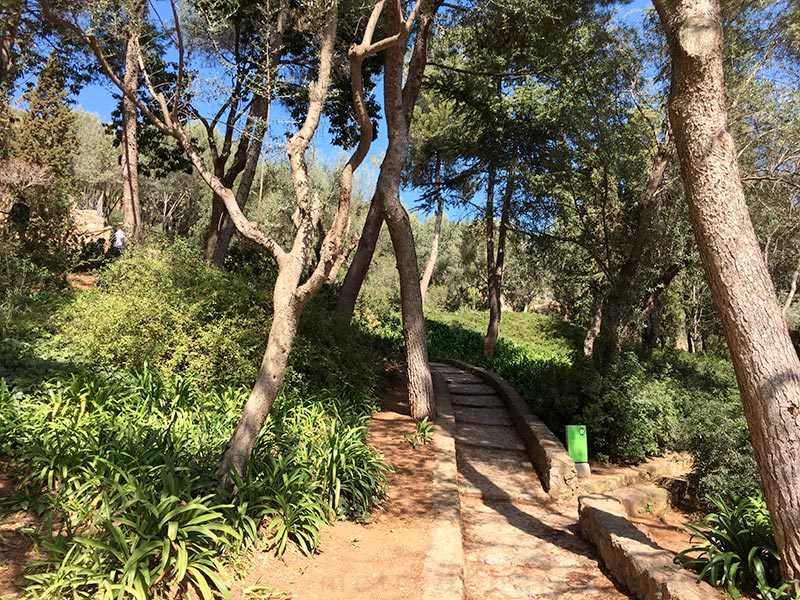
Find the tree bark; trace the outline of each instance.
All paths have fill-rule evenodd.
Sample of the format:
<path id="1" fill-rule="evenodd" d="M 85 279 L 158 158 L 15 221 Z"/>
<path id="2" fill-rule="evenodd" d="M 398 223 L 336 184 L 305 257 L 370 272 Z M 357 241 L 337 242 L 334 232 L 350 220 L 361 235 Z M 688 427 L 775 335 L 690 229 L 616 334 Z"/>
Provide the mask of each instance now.
<path id="1" fill-rule="evenodd" d="M 384 87 L 384 106 L 387 123 L 388 146 L 380 171 L 377 187 L 383 206 L 384 215 L 393 245 L 400 282 L 401 308 L 407 356 L 409 402 L 412 418 L 419 419 L 436 415 L 432 381 L 429 368 L 419 273 L 415 245 L 408 215 L 400 200 L 399 192 L 402 172 L 409 148 L 409 129 L 416 93 L 409 96 L 403 88 L 405 42 L 391 47 L 385 52 Z M 397 34 L 407 40 L 408 33 L 402 34 L 405 26 L 401 19 L 402 4 L 397 0 L 388 3 L 387 18 L 387 29 L 390 36 Z M 432 24 L 432 13 L 422 13 L 413 56 L 425 57 Z M 414 72 L 409 67 L 409 83 L 417 84 L 411 77 L 420 77 L 425 62 Z"/>
<path id="2" fill-rule="evenodd" d="M 13 83 L 13 77 L 10 76 L 14 53 L 14 48 L 23 12 L 27 4 L 26 0 L 5 0 L 1 9 L 0 7 L 0 24 L 0 93 L 5 94 L 7 90 Z"/>
<path id="3" fill-rule="evenodd" d="M 232 470 L 242 477 L 246 474 L 247 465 L 265 421 L 273 405 L 284 379 L 286 367 L 296 333 L 300 314 L 303 307 L 297 303 L 294 295 L 301 273 L 301 268 L 296 264 L 280 271 L 275 286 L 273 297 L 274 302 L 273 317 L 265 353 L 262 359 L 258 376 L 246 403 L 241 417 L 230 439 L 214 475 L 224 486 L 228 487 L 230 474 Z"/>
<path id="4" fill-rule="evenodd" d="M 135 101 L 124 93 L 121 102 L 122 126 L 122 146 L 121 165 L 123 188 L 123 227 L 134 241 L 141 241 L 141 213 L 139 197 L 138 172 L 138 152 L 137 131 L 138 113 Z M 135 95 L 139 87 L 139 23 L 144 16 L 145 2 L 138 1 L 132 6 L 131 19 L 126 34 L 124 86 Z"/>
<path id="5" fill-rule="evenodd" d="M 676 143 L 691 221 L 706 274 L 732 358 L 744 409 L 781 560 L 782 573 L 786 581 L 800 580 L 800 362 L 794 349 L 749 216 L 740 179 L 734 142 L 729 131 L 722 63 L 722 27 L 718 0 L 654 0 L 669 46 L 672 63 L 669 115 Z"/>
<path id="6" fill-rule="evenodd" d="M 437 152 L 435 171 L 435 191 L 437 199 L 437 207 L 436 211 L 434 229 L 432 237 L 430 254 L 420 282 L 420 288 L 422 297 L 424 302 L 438 259 L 439 242 L 443 217 L 444 201 L 441 185 L 441 160 L 439 152 Z"/>
<path id="7" fill-rule="evenodd" d="M 356 301 L 373 257 L 379 235 L 384 221 L 383 204 L 377 189 L 371 201 L 359 241 L 350 266 L 348 269 L 341 287 L 335 311 L 336 317 L 339 322 L 346 324 L 350 322 L 354 312 Z"/>
<path id="8" fill-rule="evenodd" d="M 261 95 L 253 99 L 253 109 L 250 117 L 253 121 L 251 135 L 240 140 L 240 144 L 246 148 L 244 162 L 236 192 L 236 200 L 239 207 L 243 210 L 249 198 L 256 172 L 264 138 L 267 132 L 269 117 L 269 101 Z M 221 267 L 227 254 L 236 227 L 225 211 L 219 218 L 220 222 L 215 238 L 215 243 L 208 254 L 208 258 L 211 263 Z"/>
<path id="9" fill-rule="evenodd" d="M 592 322 L 588 329 L 585 337 L 583 346 L 584 356 L 590 359 L 593 355 L 595 342 L 599 333 L 602 324 L 603 316 L 603 302 L 602 298 L 595 301 Z"/>

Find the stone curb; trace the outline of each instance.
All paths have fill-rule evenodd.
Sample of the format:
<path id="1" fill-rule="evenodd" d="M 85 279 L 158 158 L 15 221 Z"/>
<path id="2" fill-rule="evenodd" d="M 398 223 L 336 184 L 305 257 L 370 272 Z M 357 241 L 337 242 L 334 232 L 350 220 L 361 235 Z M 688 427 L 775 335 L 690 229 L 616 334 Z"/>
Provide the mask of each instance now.
<path id="1" fill-rule="evenodd" d="M 578 479 L 574 461 L 570 457 L 563 445 L 542 421 L 532 413 L 527 404 L 510 384 L 497 375 L 484 369 L 458 360 L 436 358 L 436 362 L 452 365 L 479 377 L 494 388 L 505 403 L 518 432 L 523 439 L 528 455 L 542 482 L 543 487 L 553 500 L 562 500 L 574 497 L 577 491 Z"/>
<path id="2" fill-rule="evenodd" d="M 433 383 L 437 409 L 436 428 L 433 434 L 433 447 L 435 458 L 433 485 L 433 507 L 434 519 L 431 528 L 431 544 L 423 565 L 423 600 L 459 600 L 465 598 L 462 528 L 455 444 L 455 420 L 446 382 L 442 376 L 432 371 Z"/>
<path id="3" fill-rule="evenodd" d="M 628 520 L 626 510 L 620 500 L 613 493 L 605 495 L 583 495 L 579 497 L 579 520 L 582 536 L 596 547 L 605 565 L 617 581 L 621 582 L 639 600 L 723 600 L 727 597 L 706 583 L 697 581 L 695 576 L 674 564 L 672 553 L 659 547 Z"/>

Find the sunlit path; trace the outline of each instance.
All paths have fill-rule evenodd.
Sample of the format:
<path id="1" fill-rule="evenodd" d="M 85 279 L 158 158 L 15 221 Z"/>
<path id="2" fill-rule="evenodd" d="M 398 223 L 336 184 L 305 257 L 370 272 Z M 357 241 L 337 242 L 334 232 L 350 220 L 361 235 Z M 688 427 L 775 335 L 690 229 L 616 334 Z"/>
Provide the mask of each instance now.
<path id="1" fill-rule="evenodd" d="M 538 477 L 526 455 L 523 441 L 517 433 L 500 397 L 480 379 L 455 367 L 434 362 L 431 367 L 445 379 L 453 408 L 456 426 L 455 430 L 465 567 L 465 587 L 467 600 L 540 598 L 567 599 L 591 598 L 614 599 L 631 597 L 618 589 L 601 568 L 593 549 L 579 536 L 576 501 L 554 503 L 544 491 Z"/>

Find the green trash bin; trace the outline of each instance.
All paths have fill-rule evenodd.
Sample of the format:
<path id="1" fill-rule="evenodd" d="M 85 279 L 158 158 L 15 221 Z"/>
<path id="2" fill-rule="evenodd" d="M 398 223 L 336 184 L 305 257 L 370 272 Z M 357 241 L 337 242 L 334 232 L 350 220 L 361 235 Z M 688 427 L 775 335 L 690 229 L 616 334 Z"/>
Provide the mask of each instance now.
<path id="1" fill-rule="evenodd" d="M 584 463 L 588 462 L 588 446 L 587 429 L 585 425 L 566 425 L 566 431 L 567 447 L 570 457 L 577 463 Z"/>

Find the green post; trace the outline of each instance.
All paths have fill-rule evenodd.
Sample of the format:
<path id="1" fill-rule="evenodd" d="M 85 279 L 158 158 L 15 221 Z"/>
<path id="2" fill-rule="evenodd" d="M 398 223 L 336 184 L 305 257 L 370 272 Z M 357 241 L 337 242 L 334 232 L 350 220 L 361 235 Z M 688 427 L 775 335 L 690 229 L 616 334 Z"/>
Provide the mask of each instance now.
<path id="1" fill-rule="evenodd" d="M 566 431 L 567 447 L 570 457 L 577 463 L 588 463 L 588 447 L 587 428 L 583 425 L 566 425 Z"/>

